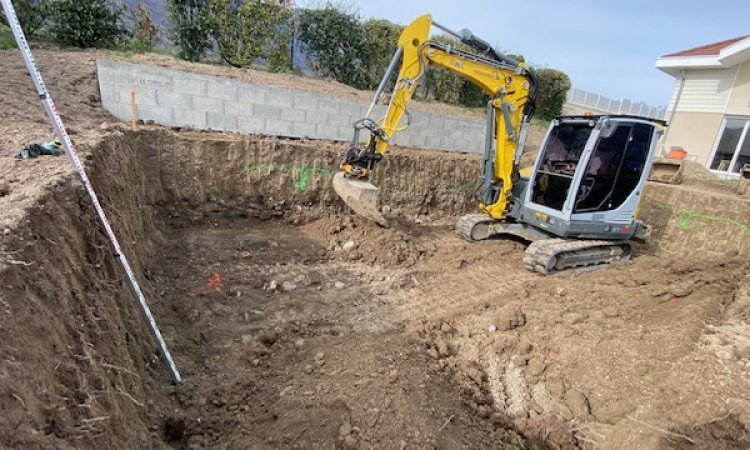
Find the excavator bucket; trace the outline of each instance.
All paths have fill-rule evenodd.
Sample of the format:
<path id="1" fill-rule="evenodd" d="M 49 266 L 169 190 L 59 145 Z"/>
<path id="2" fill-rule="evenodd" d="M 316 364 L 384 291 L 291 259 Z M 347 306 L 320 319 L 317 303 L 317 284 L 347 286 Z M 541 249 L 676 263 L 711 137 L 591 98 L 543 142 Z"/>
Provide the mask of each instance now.
<path id="1" fill-rule="evenodd" d="M 684 160 L 661 157 L 655 159 L 652 166 L 652 170 L 648 180 L 668 184 L 681 184 L 682 182 L 684 169 Z"/>
<path id="2" fill-rule="evenodd" d="M 334 190 L 339 196 L 355 213 L 369 220 L 374 221 L 382 226 L 387 227 L 389 224 L 378 208 L 378 201 L 380 189 L 368 182 L 354 179 L 345 176 L 344 172 L 339 172 L 334 176 L 333 183 Z"/>

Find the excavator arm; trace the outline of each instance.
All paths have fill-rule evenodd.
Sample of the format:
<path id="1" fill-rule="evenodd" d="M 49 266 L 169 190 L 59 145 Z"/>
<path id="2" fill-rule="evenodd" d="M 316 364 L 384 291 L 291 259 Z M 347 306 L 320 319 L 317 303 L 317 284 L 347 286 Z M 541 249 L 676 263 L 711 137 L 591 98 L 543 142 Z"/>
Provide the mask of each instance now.
<path id="1" fill-rule="evenodd" d="M 358 213 L 385 225 L 385 220 L 377 209 L 378 189 L 367 182 L 371 171 L 387 151 L 392 137 L 409 126 L 408 108 L 410 100 L 423 77 L 427 66 L 432 65 L 452 72 L 470 81 L 493 98 L 488 105 L 488 125 L 483 173 L 484 191 L 480 208 L 496 220 L 504 217 L 513 185 L 517 162 L 523 147 L 526 126 L 533 110 L 533 96 L 536 89 L 536 81 L 526 66 L 497 52 L 488 44 L 465 30 L 460 33 L 453 32 L 435 23 L 428 14 L 418 18 L 405 28 L 398 41 L 398 47 L 375 95 L 366 117 L 356 122 L 354 138 L 334 182 L 337 193 Z M 483 54 L 474 54 L 429 40 L 432 25 L 444 30 Z M 399 72 L 385 117 L 377 121 L 370 118 L 375 105 L 379 102 L 386 86 L 400 61 Z M 370 132 L 369 141 L 361 147 L 359 135 L 364 128 Z M 406 124 L 401 125 L 404 115 L 408 116 Z"/>

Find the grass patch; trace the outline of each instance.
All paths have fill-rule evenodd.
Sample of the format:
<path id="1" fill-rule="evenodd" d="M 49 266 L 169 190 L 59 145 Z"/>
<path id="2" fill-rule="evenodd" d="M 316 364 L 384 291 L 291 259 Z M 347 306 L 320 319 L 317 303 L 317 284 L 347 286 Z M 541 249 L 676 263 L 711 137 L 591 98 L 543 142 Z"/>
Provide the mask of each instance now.
<path id="1" fill-rule="evenodd" d="M 12 49 L 17 47 L 15 39 L 11 32 L 9 28 L 3 25 L 0 25 L 0 50 Z"/>
<path id="2" fill-rule="evenodd" d="M 547 129 L 549 126 L 551 121 L 540 117 L 532 117 L 531 121 L 530 122 L 532 126 L 541 127 L 539 128 Z"/>

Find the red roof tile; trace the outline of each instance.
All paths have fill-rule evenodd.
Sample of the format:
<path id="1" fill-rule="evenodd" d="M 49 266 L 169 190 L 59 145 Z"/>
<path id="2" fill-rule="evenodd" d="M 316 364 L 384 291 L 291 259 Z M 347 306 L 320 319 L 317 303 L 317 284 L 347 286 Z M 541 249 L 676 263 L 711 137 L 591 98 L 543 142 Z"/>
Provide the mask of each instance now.
<path id="1" fill-rule="evenodd" d="M 673 53 L 662 56 L 663 57 L 672 57 L 693 56 L 718 55 L 722 49 L 742 40 L 750 36 L 750 35 L 745 35 L 713 43 Z"/>

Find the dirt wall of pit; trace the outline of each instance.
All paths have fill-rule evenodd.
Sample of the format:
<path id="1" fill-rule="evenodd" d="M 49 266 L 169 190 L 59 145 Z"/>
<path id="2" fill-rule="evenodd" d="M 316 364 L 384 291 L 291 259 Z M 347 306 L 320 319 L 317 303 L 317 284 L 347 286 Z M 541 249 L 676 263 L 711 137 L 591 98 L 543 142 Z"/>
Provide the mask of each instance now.
<path id="1" fill-rule="evenodd" d="M 650 251 L 660 254 L 702 257 L 741 254 L 750 254 L 750 198 L 702 190 L 697 186 L 677 186 L 654 183 L 648 183 L 641 209 L 640 217 L 652 226 L 652 237 L 647 247 Z"/>
<path id="2" fill-rule="evenodd" d="M 137 133 L 127 132 L 122 139 L 110 139 L 102 145 L 112 152 L 121 153 L 128 150 L 121 147 L 135 147 L 135 156 L 146 160 L 142 191 L 145 201 L 160 204 L 186 205 L 195 208 L 197 213 L 232 209 L 240 213 L 253 214 L 265 208 L 292 213 L 301 209 L 323 208 L 340 211 L 345 208 L 332 189 L 332 180 L 347 145 L 323 141 L 305 141 L 247 137 L 239 135 L 213 135 L 202 133 L 173 133 L 155 130 Z M 413 219 L 421 215 L 443 216 L 462 214 L 473 207 L 472 193 L 478 182 L 479 159 L 471 155 L 434 151 L 395 149 L 393 157 L 387 158 L 379 165 L 374 175 L 376 184 L 383 186 L 381 203 L 395 214 L 401 214 Z"/>

